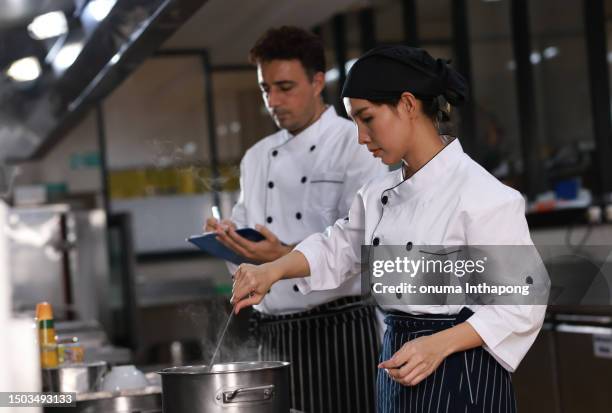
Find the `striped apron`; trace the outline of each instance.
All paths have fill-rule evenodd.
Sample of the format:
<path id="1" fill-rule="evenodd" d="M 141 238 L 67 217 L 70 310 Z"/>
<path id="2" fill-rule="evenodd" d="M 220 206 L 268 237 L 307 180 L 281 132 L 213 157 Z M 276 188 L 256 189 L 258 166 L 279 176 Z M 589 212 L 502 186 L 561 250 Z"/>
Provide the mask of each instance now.
<path id="1" fill-rule="evenodd" d="M 504 368 L 481 346 L 467 351 L 455 353 L 445 359 L 432 374 L 415 386 L 403 386 L 391 379 L 383 369 L 379 370 L 377 382 L 377 413 L 425 413 L 488 413 L 495 412 L 512 413 L 516 412 L 516 405 L 510 373 Z M 381 360 L 387 360 L 408 341 L 423 336 L 430 335 L 438 331 L 446 329 L 465 321 L 473 312 L 464 307 L 458 315 L 411 315 L 403 313 L 387 313 L 385 320 L 387 327 L 384 338 Z"/>
<path id="2" fill-rule="evenodd" d="M 379 338 L 374 306 L 364 303 L 361 297 L 345 297 L 317 307 L 305 312 L 279 316 L 271 316 L 256 312 L 254 317 L 255 327 L 254 332 L 259 344 L 259 360 L 277 360 L 291 362 L 291 407 L 301 412 L 310 413 L 329 413 L 352 412 L 369 413 L 375 410 L 376 363 L 379 352 Z"/>

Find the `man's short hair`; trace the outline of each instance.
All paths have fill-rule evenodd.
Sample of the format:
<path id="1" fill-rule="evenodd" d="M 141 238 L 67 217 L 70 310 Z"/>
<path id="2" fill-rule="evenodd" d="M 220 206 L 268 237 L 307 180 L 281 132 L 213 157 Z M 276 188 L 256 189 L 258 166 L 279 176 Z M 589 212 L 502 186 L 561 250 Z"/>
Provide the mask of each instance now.
<path id="1" fill-rule="evenodd" d="M 304 68 L 307 74 L 311 77 L 318 72 L 325 72 L 325 57 L 323 45 L 319 37 L 312 33 L 301 28 L 289 26 L 283 26 L 278 28 L 272 28 L 266 31 L 257 41 L 249 53 L 249 59 L 251 63 L 256 64 L 263 62 L 268 62 L 274 60 L 291 60 L 296 59 L 300 61 Z"/>

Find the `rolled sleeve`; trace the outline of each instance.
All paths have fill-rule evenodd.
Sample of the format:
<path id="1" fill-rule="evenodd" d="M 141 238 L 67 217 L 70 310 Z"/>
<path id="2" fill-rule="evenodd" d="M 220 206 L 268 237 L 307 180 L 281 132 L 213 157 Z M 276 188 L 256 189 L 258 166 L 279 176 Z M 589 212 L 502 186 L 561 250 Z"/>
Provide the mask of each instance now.
<path id="1" fill-rule="evenodd" d="M 485 344 L 485 349 L 508 370 L 514 372 L 538 335 L 544 319 L 546 307 L 542 305 L 516 306 L 496 306 L 492 305 L 480 307 L 467 321 L 481 337 Z"/>
<path id="2" fill-rule="evenodd" d="M 485 343 L 484 348 L 509 371 L 514 372 L 535 340 L 542 326 L 546 310 L 546 305 L 485 305 L 478 307 L 473 307 L 474 313 L 467 321 L 475 330 Z M 520 194 L 514 191 L 511 195 L 501 202 L 480 210 L 470 218 L 470 222 L 468 226 L 468 239 L 470 245 L 533 245 L 525 217 L 524 201 Z"/>
<path id="3" fill-rule="evenodd" d="M 314 240 L 310 240 L 309 238 L 316 238 L 320 234 L 316 234 L 308 238 L 297 246 L 294 250 L 296 250 L 302 253 L 308 262 L 311 273 L 321 273 L 319 259 L 321 255 L 318 253 L 317 242 Z M 316 284 L 316 282 L 317 278 L 315 278 L 315 285 L 312 284 L 313 280 L 311 276 L 303 278 L 299 278 L 296 283 L 299 289 L 302 294 L 307 294 L 314 290 L 318 290 L 325 289 Z"/>

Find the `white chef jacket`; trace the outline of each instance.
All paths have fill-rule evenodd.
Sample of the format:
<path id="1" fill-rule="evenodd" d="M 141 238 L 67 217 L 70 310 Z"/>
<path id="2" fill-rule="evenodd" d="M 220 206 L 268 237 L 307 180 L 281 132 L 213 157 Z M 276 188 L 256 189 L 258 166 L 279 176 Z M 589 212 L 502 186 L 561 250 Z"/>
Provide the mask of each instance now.
<path id="1" fill-rule="evenodd" d="M 360 189 L 351 206 L 348 220 L 341 219 L 323 233 L 310 236 L 296 247 L 307 258 L 312 276 L 298 280 L 299 289 L 305 293 L 333 288 L 360 273 L 360 248 L 362 244 L 397 245 L 463 245 L 533 245 L 524 214 L 524 200 L 520 193 L 504 185 L 463 152 L 459 142 L 456 138 L 412 176 L 404 181 L 401 169 L 370 182 Z M 509 371 L 514 371 L 534 341 L 543 323 L 546 305 L 489 305 L 485 306 L 469 306 L 475 313 L 467 320 L 483 339 L 485 348 Z M 414 314 L 457 314 L 463 306 L 457 305 L 391 305 L 382 307 Z M 383 196 L 387 197 L 383 206 Z"/>
<path id="2" fill-rule="evenodd" d="M 285 244 L 294 244 L 314 233 L 323 231 L 338 219 L 346 217 L 351 203 L 359 188 L 370 179 L 388 172 L 388 168 L 358 143 L 357 130 L 353 123 L 337 115 L 333 107 L 329 107 L 316 122 L 295 136 L 284 129 L 261 140 L 247 151 L 241 162 L 240 191 L 239 199 L 233 210 L 231 219 L 239 227 L 253 227 L 257 224 L 265 225 Z M 286 314 L 304 311 L 341 297 L 361 295 L 360 280 L 355 277 L 338 284 L 333 290 L 316 291 L 306 295 L 300 293 L 294 280 L 282 280 L 273 285 L 270 292 L 255 309 L 267 314 Z M 236 267 L 229 264 L 230 271 L 234 272 Z"/>

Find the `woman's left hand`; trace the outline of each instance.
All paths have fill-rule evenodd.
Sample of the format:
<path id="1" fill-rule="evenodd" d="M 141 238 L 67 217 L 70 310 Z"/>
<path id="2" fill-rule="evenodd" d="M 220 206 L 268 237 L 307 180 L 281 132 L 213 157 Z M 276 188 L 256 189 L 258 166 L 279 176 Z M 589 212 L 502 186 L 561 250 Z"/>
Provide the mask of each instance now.
<path id="1" fill-rule="evenodd" d="M 409 341 L 402 346 L 390 359 L 379 364 L 378 368 L 384 368 L 391 378 L 402 385 L 408 386 L 412 386 L 416 385 L 433 373 L 435 370 L 450 353 L 445 342 L 446 340 L 438 334 L 434 334 L 429 336 L 423 336 Z"/>

